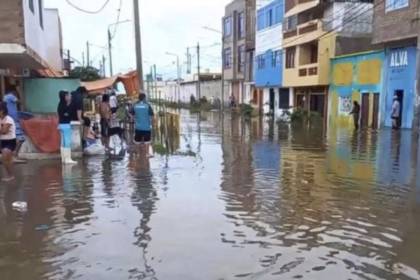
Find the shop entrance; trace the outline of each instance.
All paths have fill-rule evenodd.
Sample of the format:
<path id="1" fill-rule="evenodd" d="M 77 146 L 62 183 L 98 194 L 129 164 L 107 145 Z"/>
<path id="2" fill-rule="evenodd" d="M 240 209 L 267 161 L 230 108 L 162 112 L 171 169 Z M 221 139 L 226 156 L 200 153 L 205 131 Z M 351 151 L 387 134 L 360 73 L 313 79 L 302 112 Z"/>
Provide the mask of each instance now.
<path id="1" fill-rule="evenodd" d="M 400 104 L 400 108 L 399 117 L 397 121 L 398 127 L 401 127 L 402 122 L 403 110 L 403 104 L 404 94 L 404 90 L 395 90 L 395 96 L 397 96 Z"/>

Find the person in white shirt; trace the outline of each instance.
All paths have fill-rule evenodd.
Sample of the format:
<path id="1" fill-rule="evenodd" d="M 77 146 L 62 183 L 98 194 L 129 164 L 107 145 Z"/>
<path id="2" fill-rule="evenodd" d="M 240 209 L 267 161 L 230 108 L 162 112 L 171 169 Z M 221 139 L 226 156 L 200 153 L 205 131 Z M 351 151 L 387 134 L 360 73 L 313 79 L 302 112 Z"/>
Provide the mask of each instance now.
<path id="1" fill-rule="evenodd" d="M 1 125 L 0 130 L 0 134 L 1 158 L 2 164 L 5 170 L 6 176 L 1 181 L 9 181 L 14 179 L 12 172 L 13 156 L 17 145 L 16 136 L 16 126 L 13 118 L 8 115 L 8 109 L 6 104 L 3 102 L 0 106 L 0 123 Z"/>
<path id="2" fill-rule="evenodd" d="M 110 107 L 112 113 L 116 113 L 118 109 L 118 102 L 115 91 L 113 90 L 111 90 L 110 95 L 110 99 L 109 103 Z"/>

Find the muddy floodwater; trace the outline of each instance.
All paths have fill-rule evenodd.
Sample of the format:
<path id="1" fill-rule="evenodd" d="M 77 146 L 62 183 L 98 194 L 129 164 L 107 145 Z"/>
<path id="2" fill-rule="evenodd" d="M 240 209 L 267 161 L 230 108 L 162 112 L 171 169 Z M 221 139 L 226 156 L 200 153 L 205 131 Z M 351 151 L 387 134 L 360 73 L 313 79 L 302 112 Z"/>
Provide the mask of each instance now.
<path id="1" fill-rule="evenodd" d="M 215 113 L 208 113 L 199 118 L 184 111 L 181 116 L 181 136 L 170 144 L 180 150 L 193 152 L 167 156 L 157 156 L 148 163 L 128 154 L 122 161 L 101 158 L 80 160 L 77 166 L 63 168 L 58 161 L 42 161 L 16 166 L 17 181 L 0 184 L 0 280 L 102 280 L 147 279 L 151 280 L 294 279 L 344 280 L 351 279 L 420 279 L 420 183 L 417 150 L 411 141 L 411 131 L 393 132 L 389 130 L 354 132 L 351 128 L 307 129 L 285 125 L 271 125 L 259 120 L 248 122 Z M 14 201 L 25 201 L 29 205 L 26 212 L 14 211 L 11 206 Z"/>

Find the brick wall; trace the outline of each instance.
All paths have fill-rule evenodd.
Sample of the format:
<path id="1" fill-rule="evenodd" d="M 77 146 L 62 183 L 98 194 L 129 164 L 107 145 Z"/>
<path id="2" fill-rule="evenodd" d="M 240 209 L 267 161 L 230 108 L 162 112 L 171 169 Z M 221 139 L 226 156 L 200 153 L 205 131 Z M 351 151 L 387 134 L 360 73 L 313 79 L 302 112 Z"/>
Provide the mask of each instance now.
<path id="1" fill-rule="evenodd" d="M 374 8 L 373 27 L 373 34 L 372 43 L 375 44 L 389 43 L 396 41 L 414 38 L 417 36 L 417 20 L 419 7 L 420 3 L 419 0 L 409 0 L 409 6 L 406 8 L 385 12 L 386 0 L 375 0 Z"/>
<path id="2" fill-rule="evenodd" d="M 22 0 L 1 0 L 0 17 L 0 43 L 6 43 L 23 44 L 25 43 L 24 34 L 23 10 L 22 5 Z"/>

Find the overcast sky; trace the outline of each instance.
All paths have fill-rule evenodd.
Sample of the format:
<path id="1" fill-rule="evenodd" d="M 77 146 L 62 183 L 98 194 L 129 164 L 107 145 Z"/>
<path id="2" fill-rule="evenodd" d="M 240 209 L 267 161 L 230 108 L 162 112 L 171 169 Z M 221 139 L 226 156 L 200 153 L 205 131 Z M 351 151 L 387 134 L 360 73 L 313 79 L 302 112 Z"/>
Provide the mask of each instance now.
<path id="1" fill-rule="evenodd" d="M 207 68 L 211 71 L 220 72 L 221 34 L 201 28 L 205 26 L 221 31 L 221 18 L 224 13 L 224 7 L 231 0 L 140 0 L 140 9 L 144 71 L 149 71 L 151 65 L 157 64 L 157 73 L 169 78 L 176 78 L 176 58 L 165 54 L 169 52 L 179 55 L 181 64 L 186 61 L 186 53 L 187 47 L 191 47 L 190 51 L 193 55 L 192 66 L 192 71 L 196 72 L 196 49 L 197 41 L 202 47 L 202 54 L 201 59 L 202 71 Z M 45 0 L 45 8 L 59 8 L 63 31 L 64 48 L 71 50 L 71 56 L 82 62 L 82 53 L 86 51 L 86 41 L 93 45 L 105 47 L 107 43 L 107 31 L 108 25 L 116 22 L 120 0 L 111 0 L 102 12 L 95 14 L 84 13 L 72 7 L 64 0 Z M 134 34 L 132 0 L 122 0 L 122 7 L 119 21 L 130 20 L 130 22 L 119 24 L 113 42 L 113 68 L 114 74 L 127 72 L 135 67 L 135 57 Z M 107 0 L 68 0 L 78 7 L 88 11 L 98 11 Z M 99 68 L 99 62 L 104 54 L 107 60 L 106 65 L 107 75 L 109 71 L 108 50 L 92 46 L 89 51 L 94 66 Z M 185 74 L 186 66 L 182 65 L 182 73 Z M 111 28 L 112 34 L 115 29 Z"/>

